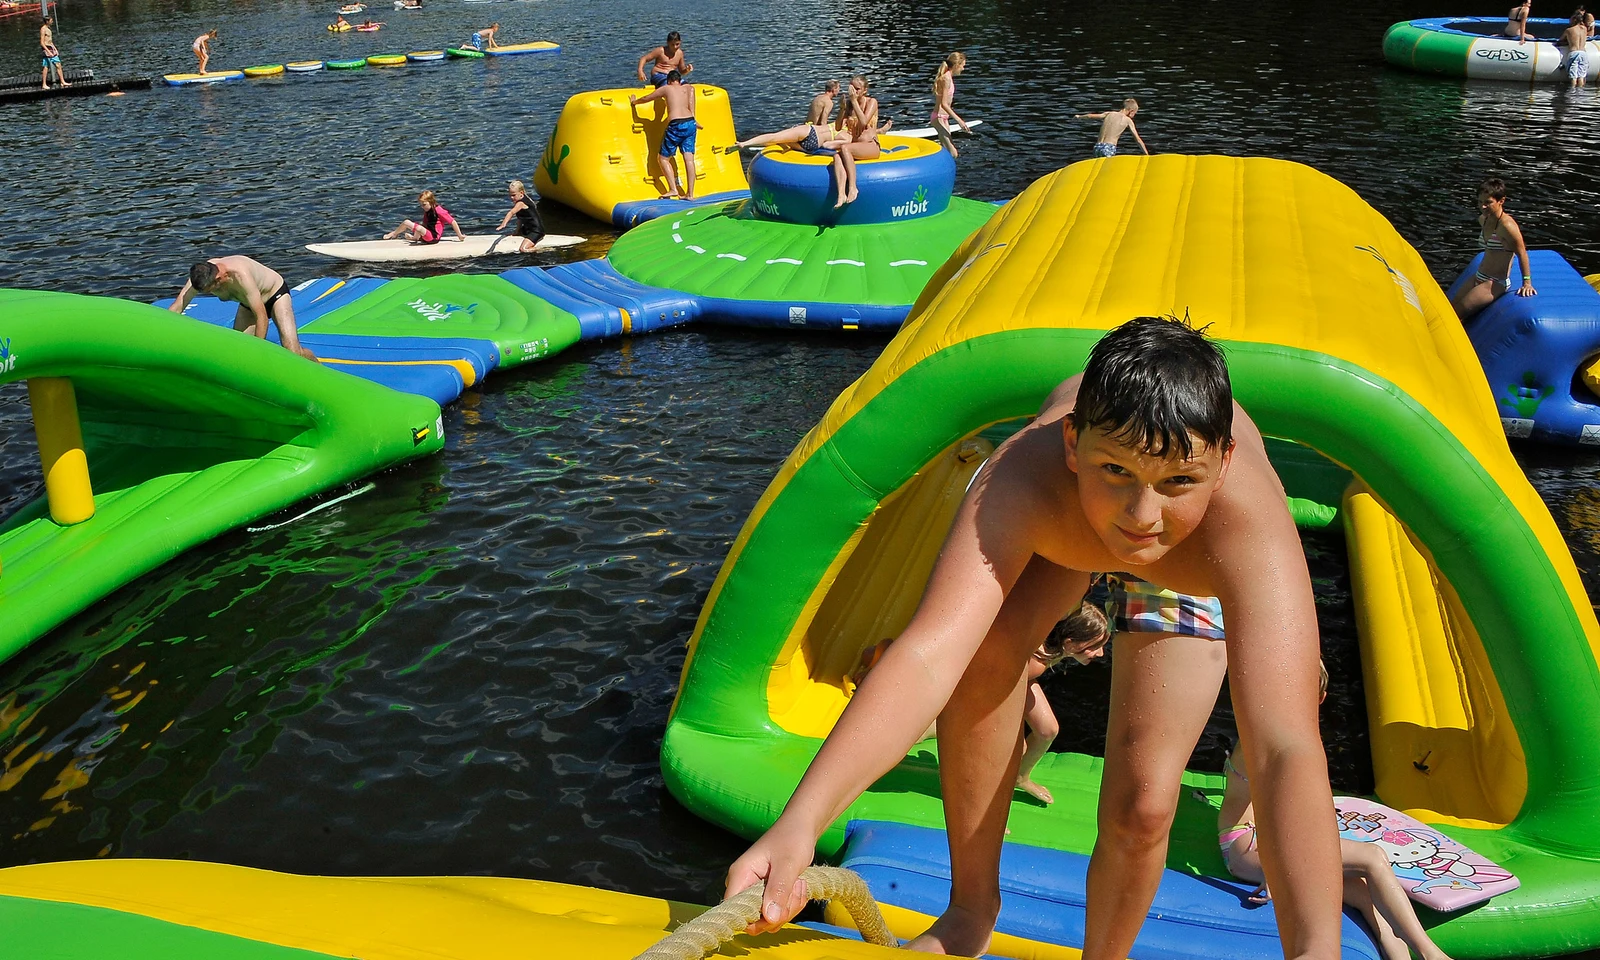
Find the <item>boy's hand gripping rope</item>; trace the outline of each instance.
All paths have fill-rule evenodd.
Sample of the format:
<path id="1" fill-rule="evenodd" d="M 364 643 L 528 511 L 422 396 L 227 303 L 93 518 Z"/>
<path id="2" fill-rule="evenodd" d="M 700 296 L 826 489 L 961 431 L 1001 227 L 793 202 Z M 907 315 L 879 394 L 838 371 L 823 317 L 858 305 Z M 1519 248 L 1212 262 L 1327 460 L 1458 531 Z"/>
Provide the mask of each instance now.
<path id="1" fill-rule="evenodd" d="M 756 883 L 685 924 L 638 956 L 635 960 L 702 960 L 761 917 L 764 884 Z M 889 930 L 864 881 L 852 871 L 838 867 L 810 866 L 800 875 L 812 900 L 837 900 L 845 907 L 866 941 L 882 946 L 897 947 L 898 941 Z"/>

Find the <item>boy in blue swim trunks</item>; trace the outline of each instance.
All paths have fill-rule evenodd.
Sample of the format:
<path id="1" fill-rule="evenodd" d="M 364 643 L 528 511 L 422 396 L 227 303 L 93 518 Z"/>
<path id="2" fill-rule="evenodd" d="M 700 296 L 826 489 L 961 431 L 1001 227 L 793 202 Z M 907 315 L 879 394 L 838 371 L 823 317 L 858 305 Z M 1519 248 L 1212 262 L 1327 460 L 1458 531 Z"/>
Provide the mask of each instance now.
<path id="1" fill-rule="evenodd" d="M 696 176 L 695 154 L 698 125 L 695 116 L 695 92 L 693 86 L 684 84 L 680 73 L 675 69 L 667 74 L 666 83 L 651 93 L 643 96 L 629 95 L 630 103 L 635 106 L 661 98 L 667 105 L 668 123 L 663 133 L 657 159 L 663 176 L 670 191 L 662 195 L 662 199 L 676 198 L 686 200 L 693 200 Z M 684 155 L 685 173 L 684 186 L 680 188 L 673 156 L 680 152 Z"/>
<path id="2" fill-rule="evenodd" d="M 676 71 L 680 76 L 686 76 L 693 70 L 693 66 L 686 61 L 679 32 L 671 31 L 667 36 L 665 44 L 652 49 L 643 55 L 638 61 L 637 72 L 640 83 L 648 83 L 660 89 L 667 83 L 670 73 Z M 645 72 L 647 62 L 651 64 L 648 79 Z"/>
<path id="3" fill-rule="evenodd" d="M 1127 98 L 1121 110 L 1078 115 L 1074 115 L 1074 119 L 1099 119 L 1103 120 L 1098 139 L 1093 149 L 1094 157 L 1105 158 L 1115 156 L 1118 150 L 1118 144 L 1123 133 L 1130 131 L 1145 155 L 1149 155 L 1148 149 L 1139 135 L 1133 120 L 1139 109 L 1138 102 L 1132 98 Z"/>
<path id="4" fill-rule="evenodd" d="M 1127 958 L 1160 883 L 1185 766 L 1227 675 L 1254 786 L 1263 871 L 1273 888 L 1284 956 L 1333 960 L 1340 956 L 1342 867 L 1316 705 L 1320 639 L 1305 554 L 1259 431 L 1234 400 L 1219 347 L 1178 319 L 1142 317 L 1108 332 L 1091 351 L 1085 371 L 1054 390 L 1035 420 L 1004 441 L 963 499 L 914 616 L 851 698 L 776 823 L 729 869 L 728 893 L 763 884 L 762 916 L 747 932 L 770 932 L 805 905 L 806 892 L 799 880 L 821 834 L 858 795 L 896 765 L 935 716 L 940 720 L 939 767 L 952 873 L 950 906 L 911 948 L 966 957 L 986 953 L 1000 906 L 999 859 L 1018 774 L 1028 660 L 1059 619 L 1079 607 L 1094 571 L 1122 571 L 1192 598 L 1216 598 L 1217 607 L 1148 596 L 1124 579 L 1123 621 L 1172 627 L 1161 632 L 1123 632 L 1116 642 L 1095 843 L 1087 878 L 1084 960 Z M 1206 624 L 1221 607 L 1228 611 L 1227 638 L 1210 640 Z"/>

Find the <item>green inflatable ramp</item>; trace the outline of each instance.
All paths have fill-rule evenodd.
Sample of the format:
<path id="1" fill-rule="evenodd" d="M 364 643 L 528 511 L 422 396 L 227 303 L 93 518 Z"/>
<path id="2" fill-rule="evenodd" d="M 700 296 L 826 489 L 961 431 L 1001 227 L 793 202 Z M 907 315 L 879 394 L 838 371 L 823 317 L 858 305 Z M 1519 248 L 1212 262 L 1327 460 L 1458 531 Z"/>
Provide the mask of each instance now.
<path id="1" fill-rule="evenodd" d="M 580 331 L 576 316 L 526 292 L 500 276 L 451 274 L 431 277 L 394 279 L 368 294 L 305 325 L 307 333 L 389 337 L 462 338 L 491 342 L 497 349 L 499 366 L 511 366 L 537 360 L 567 348 L 579 339 Z"/>
<path id="2" fill-rule="evenodd" d="M 118 587 L 218 534 L 374 471 L 442 448 L 442 419 L 436 402 L 338 373 L 253 337 L 188 320 L 155 307 L 113 299 L 21 291 L 0 291 L 0 383 L 26 380 L 45 474 L 45 494 L 0 521 L 0 661 L 11 656 L 40 635 Z"/>

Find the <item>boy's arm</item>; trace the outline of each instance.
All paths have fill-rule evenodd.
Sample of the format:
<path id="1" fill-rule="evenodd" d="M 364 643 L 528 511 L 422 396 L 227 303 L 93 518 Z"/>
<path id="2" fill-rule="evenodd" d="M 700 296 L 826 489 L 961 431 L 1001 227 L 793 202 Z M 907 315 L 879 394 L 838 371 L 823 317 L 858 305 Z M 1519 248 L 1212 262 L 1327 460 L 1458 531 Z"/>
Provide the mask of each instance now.
<path id="1" fill-rule="evenodd" d="M 1286 958 L 1339 956 L 1343 870 L 1325 758 L 1318 726 L 1318 629 L 1309 575 L 1296 530 L 1259 449 L 1260 467 L 1250 477 L 1237 472 L 1229 478 L 1231 509 L 1206 519 L 1220 521 L 1205 546 L 1220 571 L 1220 594 L 1226 614 L 1230 690 L 1247 754 L 1264 872 L 1273 894 Z M 1239 504 L 1265 504 L 1265 509 L 1242 510 Z"/>
<path id="2" fill-rule="evenodd" d="M 1007 505 L 995 506 L 1004 496 L 981 478 L 958 513 L 917 610 L 908 625 L 863 682 L 813 760 L 777 822 L 729 869 L 727 896 L 765 881 L 762 920 L 750 926 L 750 933 L 774 931 L 804 906 L 807 898 L 798 874 L 812 862 L 817 837 L 869 786 L 898 763 L 946 703 L 993 623 L 1006 595 L 1032 555 L 1032 542 L 1017 532 L 1030 530 L 1036 518 Z"/>
<path id="3" fill-rule="evenodd" d="M 663 86 L 643 96 L 630 95 L 629 99 L 631 104 L 635 105 L 648 102 L 659 99 L 665 96 L 667 87 Z"/>
<path id="4" fill-rule="evenodd" d="M 195 295 L 196 292 L 190 282 L 186 281 L 178 296 L 168 308 L 171 312 L 182 314 Z"/>
<path id="5" fill-rule="evenodd" d="M 1140 136 L 1132 119 L 1129 119 L 1128 124 L 1129 131 L 1140 145 L 1141 149 L 1145 155 L 1149 155 L 1149 150 Z"/>
<path id="6" fill-rule="evenodd" d="M 1107 116 L 1107 112 L 1096 112 L 1098 113 L 1077 114 L 1072 116 L 1075 119 L 1102 119 Z"/>
<path id="7" fill-rule="evenodd" d="M 248 306 L 255 318 L 253 335 L 264 340 L 267 338 L 268 328 L 268 317 L 263 299 L 260 292 L 253 283 L 246 289 L 248 297 L 245 305 Z"/>
<path id="8" fill-rule="evenodd" d="M 641 83 L 647 83 L 649 82 L 645 72 L 645 66 L 646 62 L 654 58 L 657 51 L 662 48 L 655 48 L 645 53 L 639 60 L 637 66 L 637 74 Z"/>

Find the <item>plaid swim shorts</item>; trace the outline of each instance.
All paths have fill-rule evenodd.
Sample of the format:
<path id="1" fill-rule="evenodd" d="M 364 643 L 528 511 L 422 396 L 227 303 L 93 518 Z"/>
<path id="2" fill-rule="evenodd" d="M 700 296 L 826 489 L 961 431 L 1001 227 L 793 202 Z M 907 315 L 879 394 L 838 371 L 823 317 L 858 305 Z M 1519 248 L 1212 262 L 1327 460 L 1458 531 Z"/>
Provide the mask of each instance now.
<path id="1" fill-rule="evenodd" d="M 1125 573 L 1104 575 L 1109 596 L 1106 605 L 1107 616 L 1116 632 L 1168 633 L 1210 639 L 1224 639 L 1223 612 L 1218 598 L 1192 596 L 1161 588 L 1156 585 Z"/>

